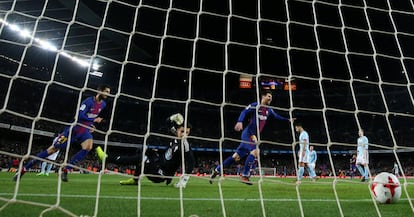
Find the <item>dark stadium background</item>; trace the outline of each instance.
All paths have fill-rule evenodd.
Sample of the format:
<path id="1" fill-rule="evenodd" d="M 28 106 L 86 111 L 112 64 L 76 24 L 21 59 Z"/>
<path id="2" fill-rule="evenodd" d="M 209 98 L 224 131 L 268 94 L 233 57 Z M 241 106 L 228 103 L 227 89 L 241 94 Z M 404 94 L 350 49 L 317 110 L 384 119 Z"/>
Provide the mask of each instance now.
<path id="1" fill-rule="evenodd" d="M 27 39 L 20 38 L 4 27 L 0 36 L 0 107 L 6 109 L 0 111 L 0 123 L 31 128 L 32 120 L 15 114 L 14 111 L 32 119 L 38 115 L 43 95 L 47 89 L 44 105 L 39 116 L 61 122 L 53 122 L 42 119 L 36 120 L 34 129 L 56 133 L 63 129 L 64 124 L 73 120 L 78 101 L 94 94 L 91 90 L 101 83 L 110 84 L 113 94 L 120 93 L 115 106 L 113 96 L 108 101 L 108 106 L 102 115 L 107 121 L 97 127 L 105 133 L 109 127 L 109 119 L 113 118 L 112 130 L 127 132 L 136 136 L 129 136 L 112 132 L 107 139 L 111 141 L 132 144 L 142 144 L 149 124 L 150 132 L 167 133 L 163 122 L 169 114 L 188 110 L 188 122 L 192 124 L 192 142 L 199 160 L 219 160 L 218 141 L 221 136 L 220 123 L 220 104 L 224 101 L 229 104 L 223 105 L 224 127 L 224 137 L 238 140 L 241 134 L 232 130 L 239 113 L 246 105 L 256 100 L 256 78 L 258 83 L 269 78 L 285 80 L 289 75 L 286 25 L 287 17 L 284 1 L 261 0 L 261 18 L 279 22 L 260 22 L 260 40 L 263 46 L 256 50 L 258 36 L 255 22 L 238 17 L 257 18 L 257 1 L 232 1 L 231 30 L 228 47 L 228 73 L 224 74 L 205 70 L 210 69 L 222 72 L 226 69 L 225 55 L 229 6 L 228 1 L 210 0 L 203 1 L 203 10 L 220 16 L 204 13 L 199 16 L 200 29 L 195 52 L 195 70 L 191 70 L 194 42 L 188 40 L 196 37 L 196 19 L 200 6 L 198 1 L 172 0 L 173 9 L 169 14 L 165 41 L 160 38 L 164 33 L 167 12 L 163 10 L 169 7 L 169 0 L 145 0 L 139 10 L 135 34 L 132 38 L 127 59 L 128 36 L 112 29 L 131 33 L 133 26 L 134 8 L 115 2 L 111 2 L 106 19 L 105 29 L 101 31 L 97 51 L 103 77 L 87 76 L 87 69 L 78 66 L 68 59 L 60 57 L 54 70 L 56 53 L 45 50 L 37 46 L 30 46 L 27 50 L 17 77 L 18 64 L 25 47 L 8 42 L 28 43 Z M 319 25 L 317 29 L 322 49 L 319 53 L 323 80 L 319 80 L 317 53 L 309 50 L 317 50 L 311 1 L 290 1 L 290 46 L 295 48 L 289 51 L 291 70 L 297 90 L 292 92 L 293 116 L 303 123 L 318 151 L 322 162 L 329 164 L 326 152 L 328 142 L 335 161 L 346 167 L 353 146 L 344 146 L 337 143 L 356 144 L 358 129 L 354 113 L 355 108 L 350 83 L 341 80 L 357 79 L 352 83 L 359 111 L 357 116 L 371 143 L 390 147 L 394 146 L 390 131 L 394 134 L 397 146 L 413 147 L 413 104 L 407 88 L 407 78 L 414 81 L 413 40 L 404 34 L 398 34 L 407 71 L 401 67 L 400 60 L 386 57 L 400 55 L 393 35 L 381 31 L 394 32 L 387 13 L 367 8 L 373 31 L 372 35 L 376 51 L 381 80 L 385 84 L 377 85 L 380 80 L 372 57 L 355 54 L 351 52 L 374 54 L 367 32 L 346 28 L 347 46 L 350 52 L 349 58 L 352 74 L 348 72 L 344 56 L 327 50 L 346 52 L 340 29 L 328 28 L 322 25 L 341 27 L 338 13 L 332 13 L 334 6 L 316 3 Z M 262 144 L 264 166 L 293 165 L 292 144 L 294 135 L 289 123 L 270 119 L 262 135 L 262 139 L 285 144 L 281 145 Z M 57 19 L 69 22 L 73 14 L 74 1 L 58 0 L 49 2 L 44 16 L 54 19 L 40 19 L 35 37 L 45 38 L 57 47 L 62 45 L 67 25 L 53 20 Z M 97 31 L 74 22 L 70 29 L 64 49 L 74 53 L 89 56 L 94 55 Z M 106 3 L 98 1 L 80 1 L 75 21 L 97 27 L 102 23 Z M 6 128 L 0 128 L 1 150 L 22 154 L 26 152 L 29 134 Z M 353 7 L 344 7 L 343 12 L 346 26 L 368 30 L 364 12 Z M 272 105 L 279 114 L 288 117 L 290 105 L 289 91 L 276 86 Z M 42 10 L 39 1 L 18 1 L 14 10 L 39 17 Z M 398 13 L 393 13 L 398 31 L 413 34 L 414 19 Z M 31 29 L 37 20 L 11 12 L 6 20 Z M 253 87 L 249 89 L 239 89 L 239 72 L 256 75 L 259 69 L 265 75 L 253 78 Z M 394 156 L 386 152 L 371 155 L 372 162 L 386 167 L 392 167 Z M 33 150 L 48 146 L 51 141 L 50 137 L 35 135 L 33 139 Z M 146 143 L 157 146 L 165 146 L 167 138 L 151 135 Z M 109 151 L 130 153 L 136 150 L 132 147 L 108 146 Z M 2 1 L 0 5 L 0 17 L 4 18 L 5 12 L 12 7 L 12 1 Z M 381 8 L 388 8 L 386 1 L 368 0 L 366 4 Z M 238 142 L 225 140 L 223 144 L 227 150 L 237 148 Z M 399 153 L 406 166 L 413 165 L 408 153 Z M 408 8 L 404 1 L 392 1 L 394 8 Z M 105 140 L 105 134 L 97 132 L 93 135 L 96 140 Z M 390 114 L 384 115 L 387 109 L 383 102 L 380 88 L 382 88 Z M 341 3 L 363 6 L 362 1 L 346 1 Z M 137 5 L 139 1 L 128 0 L 123 3 Z M 257 68 L 256 55 L 260 55 L 260 69 Z M 323 110 L 322 88 L 327 109 Z M 163 44 L 161 59 L 159 54 L 161 40 Z M 85 83 L 89 89 L 82 89 L 81 94 L 77 88 L 83 88 Z M 329 128 L 325 130 L 324 113 Z M 150 102 L 154 90 L 156 100 Z M 371 149 L 385 150 L 371 145 Z M 159 69 L 153 67 L 161 62 Z M 7 91 L 12 81 L 11 92 Z M 149 111 L 152 116 L 148 122 Z M 186 104 L 191 94 L 191 101 Z M 398 86 L 389 83 L 403 84 Z"/>

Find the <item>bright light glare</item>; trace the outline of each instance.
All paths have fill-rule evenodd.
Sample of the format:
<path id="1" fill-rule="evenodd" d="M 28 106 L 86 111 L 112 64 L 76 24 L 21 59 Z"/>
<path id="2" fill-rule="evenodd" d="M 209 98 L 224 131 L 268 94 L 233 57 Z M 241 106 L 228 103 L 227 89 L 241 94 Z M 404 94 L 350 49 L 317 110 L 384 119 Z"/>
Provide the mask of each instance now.
<path id="1" fill-rule="evenodd" d="M 9 24 L 9 28 L 14 31 L 20 32 L 21 30 L 18 26 L 13 24 Z"/>
<path id="2" fill-rule="evenodd" d="M 71 58 L 71 55 L 63 51 L 60 53 L 62 56 L 68 57 L 66 58 Z"/>
<path id="3" fill-rule="evenodd" d="M 66 52 L 62 51 L 59 51 L 58 48 L 49 42 L 48 41 L 33 37 L 31 34 L 31 32 L 25 29 L 22 29 L 18 26 L 14 24 L 11 24 L 6 21 L 2 18 L 0 18 L 0 23 L 4 23 L 6 27 L 7 26 L 13 31 L 17 32 L 21 37 L 25 38 L 29 38 L 33 40 L 33 41 L 41 46 L 41 48 L 51 51 L 59 53 L 63 56 L 71 59 L 75 62 L 84 67 L 90 67 L 95 71 L 90 73 L 93 75 L 97 76 L 102 77 L 103 73 L 101 72 L 96 71 L 100 68 L 100 65 L 95 62 L 96 63 L 93 63 L 89 60 L 83 60 L 71 55 Z"/>
<path id="4" fill-rule="evenodd" d="M 56 53 L 57 49 L 54 45 L 53 46 L 50 42 L 39 39 L 38 42 L 40 44 L 42 48 L 47 50 L 54 51 L 55 51 Z"/>
<path id="5" fill-rule="evenodd" d="M 72 57 L 72 60 L 82 66 L 87 67 L 89 66 L 89 62 L 88 61 L 82 60 L 76 57 Z"/>
<path id="6" fill-rule="evenodd" d="M 91 74 L 89 75 L 97 76 L 98 77 L 102 77 L 103 75 L 103 73 L 98 71 L 94 71 L 89 73 Z"/>
<path id="7" fill-rule="evenodd" d="M 92 64 L 92 69 L 94 70 L 98 70 L 100 67 L 100 65 L 95 62 Z"/>
<path id="8" fill-rule="evenodd" d="M 31 36 L 30 32 L 28 30 L 24 29 L 20 31 L 20 36 L 24 37 L 22 38 L 27 38 Z"/>

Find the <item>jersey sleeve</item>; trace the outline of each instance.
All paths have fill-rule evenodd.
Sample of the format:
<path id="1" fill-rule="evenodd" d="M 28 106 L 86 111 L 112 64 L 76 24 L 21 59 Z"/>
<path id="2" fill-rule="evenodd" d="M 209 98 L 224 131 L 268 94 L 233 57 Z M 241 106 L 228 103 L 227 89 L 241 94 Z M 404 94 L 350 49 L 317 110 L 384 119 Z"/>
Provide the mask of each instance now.
<path id="1" fill-rule="evenodd" d="M 276 113 L 273 109 L 269 108 L 268 110 L 273 117 L 279 120 L 289 120 L 289 119 L 282 116 Z"/>
<path id="2" fill-rule="evenodd" d="M 252 113 L 250 112 L 255 111 L 257 103 L 255 102 L 256 103 L 252 103 L 247 106 L 240 114 L 238 120 L 238 122 L 243 122 L 247 114 Z"/>
<path id="3" fill-rule="evenodd" d="M 309 136 L 307 132 L 305 130 L 302 134 L 301 132 L 300 138 L 300 142 L 305 143 L 309 142 Z"/>
<path id="4" fill-rule="evenodd" d="M 101 110 L 104 110 L 106 106 L 107 105 L 105 101 L 102 101 Z"/>
<path id="5" fill-rule="evenodd" d="M 91 98 L 86 98 L 82 103 L 79 109 L 78 117 L 78 121 L 84 121 L 93 122 L 94 120 L 94 118 L 89 118 L 87 115 L 87 113 L 90 109 L 92 105 Z"/>

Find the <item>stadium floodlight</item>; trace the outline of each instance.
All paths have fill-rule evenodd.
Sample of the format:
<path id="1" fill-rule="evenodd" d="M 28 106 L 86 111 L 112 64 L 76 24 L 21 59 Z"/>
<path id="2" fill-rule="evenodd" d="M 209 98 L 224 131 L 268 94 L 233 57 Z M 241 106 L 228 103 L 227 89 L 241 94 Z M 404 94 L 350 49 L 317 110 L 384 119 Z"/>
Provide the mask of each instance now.
<path id="1" fill-rule="evenodd" d="M 79 57 L 72 56 L 71 59 L 75 62 L 84 67 L 88 67 L 90 65 L 89 61 L 84 60 L 77 58 Z"/>
<path id="2" fill-rule="evenodd" d="M 99 69 L 100 65 L 95 62 L 93 64 L 91 60 L 83 60 L 71 55 L 65 51 L 61 51 L 55 46 L 53 44 L 46 40 L 37 38 L 32 36 L 30 32 L 26 29 L 21 29 L 18 25 L 9 23 L 2 18 L 0 18 L 0 23 L 2 23 L 6 26 L 7 26 L 13 31 L 18 33 L 21 37 L 33 39 L 33 41 L 39 45 L 43 49 L 58 53 L 65 57 L 69 58 L 73 61 L 80 65 L 84 67 L 88 67 L 90 66 L 95 71 Z M 102 75 L 102 72 L 98 72 L 101 73 Z"/>
<path id="3" fill-rule="evenodd" d="M 27 38 L 31 37 L 31 35 L 29 31 L 25 29 L 24 29 L 19 32 L 20 36 L 24 37 L 22 38 Z"/>
<path id="4" fill-rule="evenodd" d="M 6 26 L 9 26 L 10 29 L 14 31 L 18 32 L 22 31 L 19 29 L 21 28 L 14 24 L 7 24 L 6 22 Z"/>
<path id="5" fill-rule="evenodd" d="M 100 67 L 100 65 L 95 61 L 92 65 L 92 69 L 94 70 L 98 70 Z"/>
<path id="6" fill-rule="evenodd" d="M 104 76 L 103 75 L 103 73 L 99 71 L 93 71 L 88 74 L 95 76 L 100 77 Z"/>
<path id="7" fill-rule="evenodd" d="M 60 55 L 67 57 L 67 58 L 71 58 L 72 56 L 66 52 L 64 51 L 63 51 L 59 53 L 62 54 Z"/>
<path id="8" fill-rule="evenodd" d="M 48 50 L 56 52 L 58 51 L 57 47 L 56 47 L 49 42 L 41 39 L 38 39 L 37 41 L 39 45 L 41 45 L 42 48 Z"/>

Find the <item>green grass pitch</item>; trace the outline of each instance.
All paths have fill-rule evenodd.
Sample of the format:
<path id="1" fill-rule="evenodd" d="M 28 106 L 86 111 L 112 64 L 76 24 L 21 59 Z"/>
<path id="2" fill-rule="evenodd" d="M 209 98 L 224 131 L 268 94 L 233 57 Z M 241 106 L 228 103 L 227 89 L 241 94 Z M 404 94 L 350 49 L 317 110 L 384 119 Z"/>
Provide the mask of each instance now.
<path id="1" fill-rule="evenodd" d="M 283 217 L 294 216 L 301 216 L 300 205 L 303 209 L 304 216 L 313 216 L 322 217 L 341 216 L 341 211 L 344 216 L 379 216 L 369 193 L 369 184 L 360 182 L 356 179 L 340 180 L 333 186 L 333 179 L 320 179 L 316 182 L 304 180 L 300 186 L 296 186 L 292 179 L 267 177 L 260 183 L 262 191 L 259 191 L 258 178 L 253 178 L 254 185 L 249 186 L 239 182 L 237 178 L 226 177 L 221 186 L 216 182 L 209 185 L 207 177 L 192 177 L 185 189 L 180 190 L 173 187 L 176 179 L 167 187 L 164 183 L 158 184 L 151 183 L 145 178 L 142 183 L 139 195 L 139 186 L 120 186 L 119 180 L 125 179 L 125 176 L 104 174 L 101 178 L 100 190 L 98 193 L 98 175 L 90 174 L 69 174 L 69 183 L 62 183 L 61 188 L 58 188 L 57 176 L 53 174 L 48 177 L 36 177 L 34 173 L 25 174 L 19 185 L 16 201 L 8 202 L 13 197 L 16 187 L 16 183 L 11 181 L 13 173 L 1 172 L 0 177 L 0 217 L 25 217 L 42 216 L 46 217 L 59 216 L 72 216 L 64 211 L 69 211 L 76 216 L 93 216 L 96 208 L 99 216 L 105 217 L 122 216 L 139 216 L 148 217 L 195 216 L 204 217 L 225 216 L 248 217 L 265 216 L 279 216 Z M 402 217 L 414 216 L 414 214 L 403 188 L 402 198 L 395 204 L 377 204 L 382 216 Z M 407 184 L 407 190 L 410 197 L 414 197 L 414 188 L 413 184 Z M 219 186 L 221 187 L 224 206 L 223 210 Z M 335 187 L 339 200 L 339 204 L 335 198 Z M 56 195 L 60 189 L 60 198 Z M 98 204 L 96 201 L 97 195 L 99 195 Z M 140 203 L 137 199 L 140 194 Z M 259 200 L 262 194 L 263 201 Z M 181 214 L 181 206 L 184 212 Z M 180 195 L 183 199 L 181 204 Z M 297 200 L 300 195 L 301 201 Z"/>

